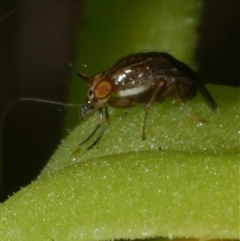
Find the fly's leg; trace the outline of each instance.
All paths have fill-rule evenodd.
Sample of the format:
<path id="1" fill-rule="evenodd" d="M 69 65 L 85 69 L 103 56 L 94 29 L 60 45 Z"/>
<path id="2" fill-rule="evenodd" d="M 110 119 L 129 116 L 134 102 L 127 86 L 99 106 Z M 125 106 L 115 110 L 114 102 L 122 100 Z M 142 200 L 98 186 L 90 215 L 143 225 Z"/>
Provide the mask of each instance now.
<path id="1" fill-rule="evenodd" d="M 146 130 L 146 122 L 149 110 L 150 107 L 146 107 L 145 109 L 145 113 L 143 122 L 142 127 L 142 140 L 145 140 L 146 138 L 146 132 L 145 134 Z"/>
<path id="2" fill-rule="evenodd" d="M 205 123 L 208 121 L 199 118 L 191 113 L 183 107 L 183 102 L 180 97 L 178 92 L 177 91 L 177 86 L 176 88 L 175 86 L 176 90 L 173 96 L 174 104 L 187 114 L 187 115 L 196 121 L 200 123 Z"/>
<path id="3" fill-rule="evenodd" d="M 108 108 L 109 107 L 105 106 L 101 108 L 99 108 L 99 116 L 100 122 L 85 140 L 80 143 L 79 146 L 83 145 L 84 144 L 90 140 L 96 133 L 100 128 L 102 128 L 97 138 L 96 139 L 87 149 L 88 150 L 92 149 L 101 139 L 108 128 L 109 124 L 109 115 Z M 131 107 L 132 107 L 132 103 L 130 99 L 126 98 L 121 98 L 111 97 L 108 101 L 108 105 L 117 108 L 121 108 L 125 109 Z"/>
<path id="4" fill-rule="evenodd" d="M 181 105 L 178 107 L 183 111 L 191 118 L 200 123 L 206 123 L 207 121 L 203 119 L 201 119 L 191 113 L 187 110 Z"/>
<path id="5" fill-rule="evenodd" d="M 83 145 L 84 144 L 92 138 L 93 135 L 94 137 L 94 135 L 97 131 L 102 125 L 100 122 L 95 128 L 86 139 L 79 144 L 79 146 Z"/>
<path id="6" fill-rule="evenodd" d="M 162 86 L 164 85 L 164 81 L 159 81 L 159 83 L 155 89 L 150 99 L 147 103 L 145 107 L 145 113 L 143 122 L 142 127 L 142 140 L 145 140 L 146 138 L 146 123 L 149 111 L 152 103 L 153 103 L 157 96 Z"/>
<path id="7" fill-rule="evenodd" d="M 103 108 L 99 108 L 99 116 L 100 122 L 94 129 L 86 139 L 79 144 L 79 146 L 83 145 L 84 144 L 90 140 L 102 126 L 102 129 L 99 134 L 97 138 L 87 149 L 88 150 L 89 150 L 95 146 L 100 140 L 103 136 L 108 127 L 109 123 L 109 114 L 107 106 L 105 106 L 104 109 L 104 118 L 103 115 Z"/>
<path id="8" fill-rule="evenodd" d="M 83 145 L 84 144 L 90 140 L 101 126 L 102 126 L 103 120 L 103 109 L 101 108 L 99 108 L 99 116 L 100 122 L 94 129 L 86 139 L 79 144 L 79 146 Z"/>
<path id="9" fill-rule="evenodd" d="M 101 139 L 103 136 L 105 132 L 108 128 L 109 122 L 109 114 L 107 106 L 104 107 L 105 114 L 105 118 L 103 123 L 98 125 L 103 126 L 103 128 L 99 134 L 97 138 L 87 149 L 88 150 L 92 149 Z M 105 125 L 105 126 L 102 125 L 106 124 Z"/>

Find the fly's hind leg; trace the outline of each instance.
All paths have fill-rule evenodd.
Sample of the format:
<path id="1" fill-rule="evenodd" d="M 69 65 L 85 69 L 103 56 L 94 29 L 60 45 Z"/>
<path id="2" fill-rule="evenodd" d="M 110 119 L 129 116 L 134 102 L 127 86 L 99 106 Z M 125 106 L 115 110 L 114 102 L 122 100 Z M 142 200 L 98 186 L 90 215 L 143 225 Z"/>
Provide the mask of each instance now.
<path id="1" fill-rule="evenodd" d="M 145 140 L 146 138 L 146 124 L 149 111 L 152 104 L 155 100 L 160 90 L 163 86 L 164 85 L 164 81 L 159 81 L 159 83 L 156 87 L 150 99 L 146 104 L 145 107 L 145 111 L 144 118 L 142 126 L 142 140 Z"/>
<path id="2" fill-rule="evenodd" d="M 202 119 L 199 118 L 184 108 L 183 105 L 179 105 L 181 106 L 178 106 L 181 110 L 185 112 L 189 117 L 202 124 L 208 122 L 206 120 Z"/>
<path id="3" fill-rule="evenodd" d="M 176 91 L 173 96 L 173 100 L 174 104 L 178 107 L 189 116 L 189 117 L 202 124 L 202 123 L 206 123 L 208 121 L 199 118 L 193 114 L 183 107 L 183 102 L 180 97 L 177 91 Z"/>

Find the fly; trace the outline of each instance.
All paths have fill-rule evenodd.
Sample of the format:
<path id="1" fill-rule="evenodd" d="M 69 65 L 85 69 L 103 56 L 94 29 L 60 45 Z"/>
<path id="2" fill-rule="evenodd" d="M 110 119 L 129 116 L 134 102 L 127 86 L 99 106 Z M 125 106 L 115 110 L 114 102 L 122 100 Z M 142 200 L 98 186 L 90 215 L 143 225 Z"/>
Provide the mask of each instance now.
<path id="1" fill-rule="evenodd" d="M 81 108 L 80 115 L 83 120 L 87 120 L 89 116 L 98 111 L 99 119 L 99 123 L 86 139 L 79 144 L 81 146 L 90 140 L 100 128 L 101 130 L 98 136 L 92 144 L 87 149 L 89 150 L 96 145 L 103 136 L 109 125 L 109 117 L 108 106 L 125 109 L 129 108 L 137 104 L 144 104 L 145 108 L 145 112 L 143 120 L 142 131 L 142 140 L 146 139 L 146 127 L 147 117 L 151 106 L 154 101 L 159 102 L 163 102 L 167 97 L 171 97 L 174 104 L 182 109 L 189 115 L 199 121 L 201 121 L 183 108 L 182 103 L 193 99 L 199 91 L 209 107 L 213 111 L 218 110 L 218 105 L 203 84 L 199 80 L 194 71 L 186 64 L 178 60 L 168 53 L 155 51 L 153 52 L 142 52 L 130 55 L 119 60 L 106 71 L 96 74 L 92 78 L 88 78 L 85 74 L 75 71 L 88 85 L 87 99 L 85 105 Z"/>

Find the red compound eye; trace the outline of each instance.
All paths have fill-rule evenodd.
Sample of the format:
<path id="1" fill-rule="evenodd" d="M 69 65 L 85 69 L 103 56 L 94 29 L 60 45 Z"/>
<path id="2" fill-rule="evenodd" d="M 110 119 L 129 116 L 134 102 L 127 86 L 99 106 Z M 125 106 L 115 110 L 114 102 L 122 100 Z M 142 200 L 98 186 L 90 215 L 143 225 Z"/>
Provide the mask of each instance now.
<path id="1" fill-rule="evenodd" d="M 94 94 L 97 99 L 103 99 L 109 96 L 113 91 L 113 86 L 112 81 L 111 81 L 107 79 L 102 79 L 104 80 L 99 81 L 95 87 L 94 90 Z"/>

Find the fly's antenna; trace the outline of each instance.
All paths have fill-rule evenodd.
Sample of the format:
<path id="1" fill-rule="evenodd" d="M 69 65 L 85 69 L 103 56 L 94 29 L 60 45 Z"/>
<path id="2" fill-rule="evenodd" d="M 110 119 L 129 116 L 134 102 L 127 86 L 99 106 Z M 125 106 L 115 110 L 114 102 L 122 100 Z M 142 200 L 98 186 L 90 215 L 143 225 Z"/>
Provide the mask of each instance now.
<path id="1" fill-rule="evenodd" d="M 6 108 L 6 110 L 13 104 L 16 102 L 21 101 L 30 101 L 34 102 L 45 103 L 55 105 L 67 107 L 79 107 L 83 105 L 77 104 L 73 104 L 71 103 L 69 104 L 61 102 L 54 101 L 41 99 L 33 98 L 28 98 L 22 97 L 24 98 L 20 98 L 13 101 L 9 104 L 8 105 Z"/>
<path id="2" fill-rule="evenodd" d="M 50 104 L 55 105 L 66 107 L 79 107 L 83 106 L 79 104 L 75 104 L 71 103 L 70 104 L 54 101 L 41 99 L 33 98 L 28 98 L 23 97 L 23 98 L 16 99 L 11 102 L 8 104 L 3 112 L 1 120 L 2 125 L 3 123 L 4 117 L 5 117 L 8 110 L 12 105 L 20 101 L 25 101 L 34 102 Z"/>
<path id="3" fill-rule="evenodd" d="M 87 82 L 88 83 L 89 82 L 89 78 L 84 74 L 80 72 L 75 69 L 72 63 L 69 63 L 69 66 L 72 70 L 74 72 L 81 78 Z"/>
<path id="4" fill-rule="evenodd" d="M 8 109 L 14 104 L 20 101 L 24 101 L 33 102 L 43 103 L 55 105 L 66 107 L 80 107 L 83 105 L 77 104 L 70 103 L 70 104 L 54 101 L 41 99 L 33 98 L 28 98 L 22 97 L 24 98 L 21 98 L 14 100 L 7 105 L 2 114 L 1 120 L 0 133 L 0 137 L 3 137 L 2 136 L 3 130 L 3 126 L 4 120 L 6 116 Z M 2 142 L 1 138 L 0 138 L 0 142 Z"/>

